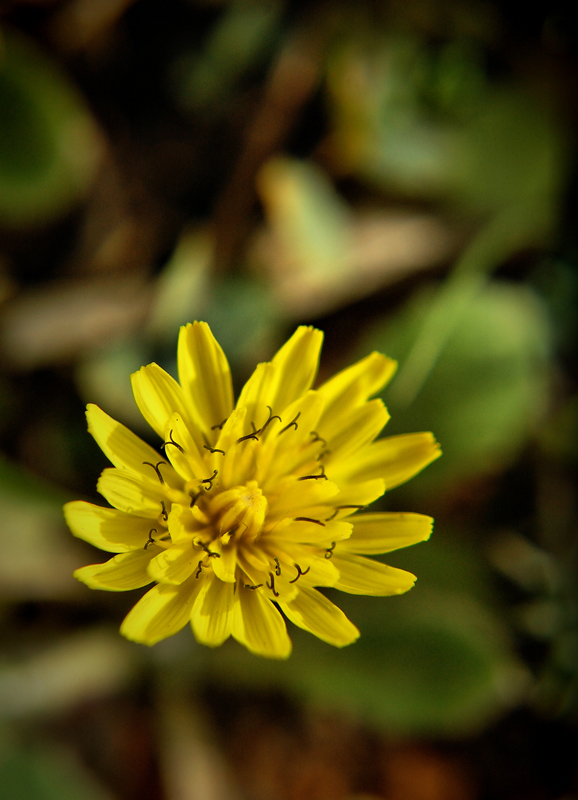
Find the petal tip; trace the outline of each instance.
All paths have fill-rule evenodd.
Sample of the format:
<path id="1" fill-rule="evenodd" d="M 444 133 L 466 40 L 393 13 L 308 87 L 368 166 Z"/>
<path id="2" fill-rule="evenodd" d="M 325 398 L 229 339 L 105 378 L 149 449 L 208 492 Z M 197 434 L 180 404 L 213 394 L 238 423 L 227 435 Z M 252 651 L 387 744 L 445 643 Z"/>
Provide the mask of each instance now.
<path id="1" fill-rule="evenodd" d="M 341 649 L 355 643 L 360 637 L 360 632 L 356 625 L 348 619 L 349 627 L 349 634 L 348 638 L 343 637 L 343 638 L 337 641 L 327 641 L 327 643 L 339 649 Z"/>
<path id="2" fill-rule="evenodd" d="M 151 647 L 161 641 L 163 637 L 148 637 L 145 635 L 139 635 L 126 629 L 123 621 L 119 629 L 120 634 L 129 641 L 146 646 Z"/>
<path id="3" fill-rule="evenodd" d="M 97 566 L 99 565 L 90 565 L 88 566 L 80 567 L 73 571 L 73 578 L 74 578 L 85 585 L 89 588 L 94 589 L 98 589 L 102 588 L 92 578 L 91 571 L 91 567 Z"/>

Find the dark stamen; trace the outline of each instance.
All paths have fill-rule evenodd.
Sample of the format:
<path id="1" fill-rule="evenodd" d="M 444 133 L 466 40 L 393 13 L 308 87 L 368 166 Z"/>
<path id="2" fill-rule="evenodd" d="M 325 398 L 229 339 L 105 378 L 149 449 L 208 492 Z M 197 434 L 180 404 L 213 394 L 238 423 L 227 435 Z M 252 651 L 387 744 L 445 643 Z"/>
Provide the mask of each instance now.
<path id="1" fill-rule="evenodd" d="M 271 406 L 266 406 L 269 410 L 269 417 L 263 426 L 259 429 L 256 428 L 254 421 L 251 421 L 252 433 L 243 436 L 238 439 L 237 442 L 238 443 L 252 439 L 258 441 L 258 436 L 264 432 L 273 419 L 277 419 L 281 422 L 281 418 L 277 415 L 273 415 Z M 299 415 L 298 413 L 296 420 Z"/>
<path id="2" fill-rule="evenodd" d="M 222 429 L 225 424 L 226 423 L 228 418 L 225 418 L 221 423 L 214 425 L 211 428 L 211 430 Z"/>
<path id="3" fill-rule="evenodd" d="M 203 445 L 204 449 L 206 449 L 212 454 L 217 453 L 217 452 L 222 454 L 225 455 L 225 451 L 222 450 L 217 448 L 213 448 L 207 445 Z"/>
<path id="4" fill-rule="evenodd" d="M 195 544 L 201 548 L 204 552 L 206 552 L 209 557 L 215 557 L 220 558 L 221 556 L 220 554 L 210 550 L 208 546 L 205 543 L 198 541 L 193 544 Z"/>
<path id="5" fill-rule="evenodd" d="M 277 415 L 273 415 L 272 407 L 268 406 L 267 407 L 269 411 L 269 417 L 258 433 L 262 434 L 266 429 L 271 422 L 275 419 L 278 419 L 281 423 L 282 421 L 281 417 Z"/>
<path id="6" fill-rule="evenodd" d="M 298 481 L 323 479 L 327 480 L 327 477 L 325 473 L 325 469 L 323 465 L 320 465 L 321 471 L 320 475 L 311 475 L 299 477 Z"/>
<path id="7" fill-rule="evenodd" d="M 205 479 L 201 479 L 200 483 L 203 484 L 207 484 L 206 490 L 209 491 L 213 488 L 213 482 L 215 478 L 218 474 L 218 470 L 215 469 L 211 477 Z"/>
<path id="8" fill-rule="evenodd" d="M 167 462 L 160 460 L 156 465 L 150 462 L 141 462 L 145 465 L 151 466 L 156 473 L 159 479 L 160 483 L 164 485 L 165 483 L 164 479 L 161 473 L 159 468 L 161 464 L 167 465 Z"/>
<path id="9" fill-rule="evenodd" d="M 161 515 L 162 519 L 166 522 L 168 519 L 168 514 L 166 508 L 165 502 L 166 501 L 162 500 L 160 501 L 161 507 L 162 508 Z"/>
<path id="10" fill-rule="evenodd" d="M 190 508 L 193 508 L 195 504 L 201 493 L 197 493 L 190 493 L 191 500 L 190 504 Z"/>
<path id="11" fill-rule="evenodd" d="M 171 444 L 177 448 L 183 455 L 185 453 L 184 449 L 181 445 L 174 441 L 173 436 L 173 431 L 171 430 L 169 434 L 169 441 L 165 442 L 160 447 L 166 451 L 166 447 Z"/>
<path id="12" fill-rule="evenodd" d="M 288 582 L 292 584 L 296 582 L 302 575 L 306 575 L 310 570 L 311 569 L 310 565 L 304 572 L 301 568 L 299 564 L 295 563 L 294 564 L 294 565 L 298 572 L 296 577 L 292 580 Z"/>
<path id="13" fill-rule="evenodd" d="M 256 431 L 239 438 L 236 443 L 240 443 L 251 439 L 258 440 L 257 432 Z"/>
<path id="14" fill-rule="evenodd" d="M 153 531 L 156 535 L 157 531 L 158 530 L 153 528 L 149 530 L 148 539 L 144 547 L 145 550 L 147 550 L 149 545 L 151 544 L 155 544 L 155 541 L 152 536 Z"/>
<path id="15" fill-rule="evenodd" d="M 327 445 L 327 444 L 326 440 L 322 437 L 315 431 L 311 431 L 310 434 L 313 438 L 311 443 L 320 442 L 325 446 Z"/>
<path id="16" fill-rule="evenodd" d="M 333 556 L 333 551 L 336 545 L 336 542 L 332 542 L 330 547 L 328 548 L 327 549 L 324 555 L 325 559 L 329 559 Z"/>
<path id="17" fill-rule="evenodd" d="M 293 519 L 295 520 L 293 521 L 305 521 L 317 524 L 324 527 L 325 523 L 319 520 L 311 518 L 305 517 L 298 517 Z"/>
<path id="18" fill-rule="evenodd" d="M 281 574 L 281 569 L 279 560 L 276 556 L 274 559 L 275 565 L 275 574 L 278 576 L 282 575 Z"/>
<path id="19" fill-rule="evenodd" d="M 255 590 L 262 587 L 264 585 L 262 584 L 253 585 L 249 584 L 244 584 L 244 588 L 252 590 Z"/>
<path id="20" fill-rule="evenodd" d="M 286 426 L 280 431 L 279 432 L 278 436 L 279 435 L 286 431 L 290 428 L 294 426 L 295 430 L 299 429 L 298 428 L 297 420 L 298 420 L 302 412 L 298 412 L 294 419 Z"/>
<path id="21" fill-rule="evenodd" d="M 279 593 L 276 591 L 275 587 L 274 576 L 272 572 L 269 573 L 269 574 L 271 581 L 266 583 L 267 588 L 271 590 L 275 597 L 279 597 Z"/>
<path id="22" fill-rule="evenodd" d="M 202 570 L 203 566 L 202 561 L 199 561 L 198 564 L 195 576 L 198 579 L 200 577 Z"/>
<path id="23" fill-rule="evenodd" d="M 336 507 L 333 513 L 330 517 L 325 520 L 327 522 L 333 520 L 336 516 L 340 510 L 347 509 L 356 509 L 360 510 L 365 508 L 365 505 L 341 505 Z"/>

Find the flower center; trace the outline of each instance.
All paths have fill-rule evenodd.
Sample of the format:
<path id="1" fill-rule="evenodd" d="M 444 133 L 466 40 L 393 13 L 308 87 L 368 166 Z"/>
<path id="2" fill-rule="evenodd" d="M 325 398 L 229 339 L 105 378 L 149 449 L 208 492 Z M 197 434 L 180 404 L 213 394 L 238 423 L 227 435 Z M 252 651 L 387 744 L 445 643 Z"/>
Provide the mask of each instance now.
<path id="1" fill-rule="evenodd" d="M 206 513 L 211 521 L 214 532 L 216 538 L 221 538 L 223 546 L 227 544 L 234 537 L 248 541 L 254 541 L 258 536 L 264 524 L 268 506 L 267 500 L 255 480 L 251 480 L 244 484 L 224 491 L 209 499 L 206 508 Z"/>

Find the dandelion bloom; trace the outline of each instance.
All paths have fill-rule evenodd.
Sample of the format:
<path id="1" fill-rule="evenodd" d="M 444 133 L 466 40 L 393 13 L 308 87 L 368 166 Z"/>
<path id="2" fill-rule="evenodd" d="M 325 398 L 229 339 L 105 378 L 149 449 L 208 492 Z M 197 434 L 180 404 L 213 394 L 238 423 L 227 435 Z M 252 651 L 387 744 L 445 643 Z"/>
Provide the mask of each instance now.
<path id="1" fill-rule="evenodd" d="M 360 633 L 343 612 L 314 587 L 333 587 L 348 593 L 383 596 L 403 593 L 412 587 L 416 576 L 366 557 L 385 553 L 429 538 L 432 518 L 414 513 L 359 513 L 389 489 L 411 478 L 441 453 L 431 433 L 418 433 L 375 440 L 390 416 L 380 399 L 371 399 L 395 373 L 395 362 L 375 352 L 313 390 L 323 334 L 312 327 L 300 327 L 270 362 L 259 364 L 234 403 L 229 365 L 207 324 L 197 322 L 181 328 L 178 349 L 179 383 L 153 362 L 132 375 L 133 392 L 142 415 L 161 438 L 163 456 L 95 405 L 87 406 L 88 429 L 114 466 L 104 470 L 96 487 L 113 508 L 106 508 L 80 501 L 65 505 L 66 520 L 75 535 L 115 555 L 107 562 L 78 569 L 74 576 L 95 590 L 124 591 L 155 584 L 134 606 L 121 624 L 122 635 L 149 646 L 177 632 L 190 621 L 196 640 L 213 648 L 232 636 L 255 654 L 285 659 L 292 649 L 283 614 L 296 625 L 337 647 L 352 643 Z"/>

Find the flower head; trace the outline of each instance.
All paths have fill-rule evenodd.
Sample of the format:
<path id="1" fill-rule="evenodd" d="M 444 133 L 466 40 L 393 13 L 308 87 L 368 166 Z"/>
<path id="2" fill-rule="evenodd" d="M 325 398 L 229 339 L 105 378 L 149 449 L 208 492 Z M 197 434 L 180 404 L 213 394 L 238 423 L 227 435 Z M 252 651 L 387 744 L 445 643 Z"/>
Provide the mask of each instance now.
<path id="1" fill-rule="evenodd" d="M 190 622 L 197 641 L 210 646 L 220 645 L 231 635 L 255 654 L 286 659 L 292 648 L 282 613 L 295 624 L 336 647 L 352 643 L 360 634 L 351 620 L 315 587 L 333 587 L 352 594 L 391 595 L 406 592 L 416 580 L 411 573 L 366 558 L 428 539 L 432 518 L 413 513 L 362 513 L 362 509 L 388 490 L 412 477 L 441 453 L 431 434 L 420 433 L 375 440 L 389 418 L 381 399 L 370 400 L 394 374 L 396 363 L 375 352 L 314 390 L 323 333 L 311 327 L 300 327 L 270 362 L 259 364 L 234 405 L 230 370 L 225 356 L 206 323 L 194 323 L 181 329 L 178 347 L 179 384 L 155 363 L 142 368 L 132 376 L 134 396 L 142 414 L 161 439 L 162 455 L 93 404 L 87 407 L 88 428 L 114 467 L 103 470 L 97 488 L 113 508 L 106 508 L 79 501 L 66 504 L 65 516 L 73 534 L 114 555 L 108 562 L 79 568 L 74 576 L 92 588 L 121 592 L 154 584 L 125 617 L 120 630 L 129 639 L 151 645 L 173 634 Z"/>

